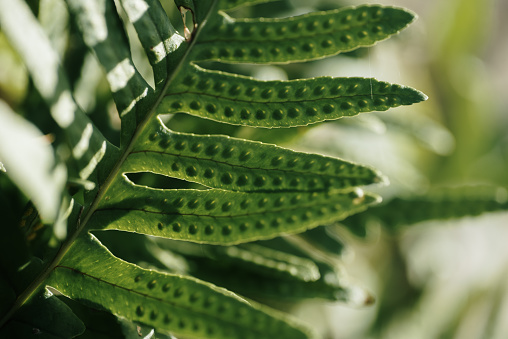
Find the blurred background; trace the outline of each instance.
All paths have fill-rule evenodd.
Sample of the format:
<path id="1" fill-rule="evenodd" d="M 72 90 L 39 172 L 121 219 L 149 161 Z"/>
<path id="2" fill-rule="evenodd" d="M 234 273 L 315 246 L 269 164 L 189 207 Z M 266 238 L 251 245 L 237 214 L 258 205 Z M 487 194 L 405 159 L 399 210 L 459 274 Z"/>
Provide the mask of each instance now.
<path id="1" fill-rule="evenodd" d="M 406 0 L 402 1 L 349 1 L 344 5 L 356 5 L 367 2 L 404 7 L 416 12 L 419 18 L 398 36 L 350 57 L 340 56 L 318 62 L 306 68 L 307 75 L 365 76 L 408 85 L 421 90 L 429 96 L 428 101 L 416 105 L 358 117 L 347 122 L 327 123 L 313 129 L 297 142 L 297 146 L 340 156 L 372 165 L 389 177 L 391 185 L 378 190 L 384 198 L 422 192 L 434 187 L 476 184 L 507 186 L 508 142 L 508 69 L 505 64 L 508 59 L 508 44 L 506 40 L 508 29 L 508 2 L 469 0 L 427 1 Z M 348 272 L 356 281 L 369 287 L 377 297 L 377 303 L 372 307 L 360 309 L 341 305 L 302 305 L 297 312 L 303 317 L 321 325 L 330 338 L 452 338 L 457 339 L 508 338 L 508 245 L 508 214 L 492 213 L 479 217 L 417 224 L 406 228 L 396 234 L 389 234 L 376 224 L 368 228 L 366 239 L 347 237 L 350 250 L 343 258 Z M 296 6 L 332 7 L 336 1 L 295 1 L 290 2 Z"/>
<path id="2" fill-rule="evenodd" d="M 508 92 L 508 44 L 506 40 L 508 29 L 508 2 L 499 0 L 398 0 L 367 1 L 309 0 L 286 0 L 235 11 L 231 16 L 287 16 L 351 5 L 374 3 L 404 7 L 417 13 L 418 19 L 400 34 L 371 48 L 364 48 L 322 60 L 300 64 L 276 66 L 230 65 L 207 65 L 214 68 L 236 72 L 262 79 L 288 79 L 322 76 L 364 76 L 417 88 L 430 96 L 426 102 L 385 112 L 366 114 L 308 127 L 270 131 L 223 125 L 183 115 L 167 116 L 167 125 L 174 130 L 201 133 L 219 133 L 279 144 L 290 148 L 336 156 L 378 168 L 390 179 L 390 186 L 372 188 L 387 200 L 392 197 L 423 193 L 435 187 L 480 184 L 508 187 Z M 472 218 L 422 223 L 406 227 L 393 234 L 378 224 L 368 224 L 364 236 L 359 237 L 340 227 L 335 230 L 348 246 L 342 253 L 341 262 L 354 282 L 369 289 L 376 297 L 376 304 L 366 307 L 319 301 L 307 301 L 294 308 L 292 313 L 317 327 L 327 339 L 378 338 L 382 339 L 419 338 L 461 339 L 508 338 L 508 213 L 492 213 Z M 62 55 L 79 103 L 91 116 L 110 140 L 118 144 L 119 136 L 115 109 L 102 72 L 90 54 L 83 53 L 83 46 L 79 39 L 73 39 L 73 30 L 61 30 L 67 23 L 66 14 L 40 11 L 39 18 L 47 32 L 68 32 L 64 35 L 53 33 L 53 43 Z M 37 124 L 44 133 L 54 128 L 43 116 L 44 106 L 32 87 L 26 71 L 4 36 L 0 34 L 0 97 Z M 1 211 L 7 211 L 6 222 L 18 221 L 26 200 L 5 176 L 0 176 Z M 182 33 L 181 20 L 171 1 L 163 1 L 172 20 Z M 149 70 L 138 49 L 133 48 L 135 63 L 149 80 Z M 498 199 L 506 200 L 506 191 L 500 190 Z M 39 1 L 28 1 L 35 9 Z"/>

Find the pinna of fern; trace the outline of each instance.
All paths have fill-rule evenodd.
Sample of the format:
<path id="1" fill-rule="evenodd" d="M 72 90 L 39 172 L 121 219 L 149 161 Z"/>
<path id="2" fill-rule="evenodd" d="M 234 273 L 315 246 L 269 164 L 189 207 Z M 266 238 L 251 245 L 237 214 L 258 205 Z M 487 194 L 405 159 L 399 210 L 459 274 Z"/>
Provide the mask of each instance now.
<path id="1" fill-rule="evenodd" d="M 163 121 L 160 115 L 185 113 L 227 124 L 265 128 L 281 128 L 301 126 L 419 102 L 427 98 L 415 89 L 371 79 L 326 77 L 285 81 L 262 81 L 249 77 L 208 69 L 205 62 L 276 64 L 313 60 L 371 45 L 401 31 L 415 18 L 412 13 L 400 8 L 368 5 L 279 19 L 254 18 L 234 19 L 226 11 L 264 1 L 232 0 L 176 1 L 177 7 L 190 11 L 194 22 L 193 33 L 185 37 L 174 29 L 159 0 L 121 0 L 117 3 L 126 14 L 121 20 L 114 2 L 68 0 L 66 6 L 84 41 L 104 69 L 121 121 L 121 138 L 119 148 L 108 141 L 76 103 L 56 52 L 27 5 L 21 0 L 0 3 L 0 21 L 3 30 L 24 61 L 63 138 L 54 145 L 53 163 L 66 167 L 67 181 L 83 184 L 76 190 L 61 189 L 51 205 L 41 205 L 41 190 L 26 188 L 25 192 L 33 201 L 47 225 L 66 221 L 68 226 L 59 232 L 60 246 L 32 269 L 9 294 L 1 323 L 3 334 L 21 333 L 35 327 L 42 333 L 66 333 L 62 336 L 90 335 L 95 327 L 76 315 L 79 309 L 44 291 L 52 290 L 81 303 L 87 310 L 96 309 L 179 336 L 196 338 L 313 337 L 313 331 L 291 317 L 213 284 L 168 267 L 158 270 L 142 268 L 115 256 L 99 239 L 104 232 L 121 231 L 172 239 L 168 249 L 193 263 L 209 260 L 182 248 L 178 241 L 207 244 L 210 255 L 245 268 L 245 277 L 253 277 L 254 281 L 274 281 L 264 288 L 245 289 L 246 296 L 272 296 L 283 291 L 298 298 L 315 297 L 346 301 L 355 294 L 329 262 L 318 260 L 309 253 L 328 235 L 308 232 L 286 244 L 276 236 L 298 233 L 347 218 L 379 201 L 378 195 L 363 192 L 360 187 L 384 181 L 376 169 L 335 158 L 297 152 L 273 145 L 218 135 L 197 135 L 172 131 Z M 123 20 L 132 24 L 154 73 L 154 88 L 140 75 L 132 60 Z M 134 173 L 151 173 L 204 185 L 205 189 L 161 189 L 136 183 L 131 178 Z M 34 324 L 27 315 L 51 307 L 57 308 L 71 320 L 69 329 L 57 323 Z M 218 266 L 200 274 L 199 278 L 234 288 L 242 285 L 242 280 L 217 280 L 223 267 Z M 0 153 L 7 172 L 27 159 Z M 6 117 L 14 114 L 9 108 L 1 109 Z M 41 171 L 54 171 L 46 165 Z M 33 255 L 28 262 L 39 262 Z M 10 274 L 20 267 L 9 267 Z M 225 248 L 212 245 L 236 245 Z"/>

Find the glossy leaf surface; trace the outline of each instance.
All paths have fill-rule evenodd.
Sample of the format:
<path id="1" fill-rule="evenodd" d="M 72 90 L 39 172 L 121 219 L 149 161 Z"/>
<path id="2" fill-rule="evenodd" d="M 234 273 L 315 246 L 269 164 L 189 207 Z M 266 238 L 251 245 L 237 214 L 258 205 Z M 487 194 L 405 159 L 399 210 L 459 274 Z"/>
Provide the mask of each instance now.
<path id="1" fill-rule="evenodd" d="M 303 126 L 321 121 L 337 119 L 346 116 L 353 116 L 363 112 L 382 111 L 402 105 L 409 105 L 426 100 L 426 96 L 420 92 L 411 88 L 379 81 L 374 79 L 358 78 L 335 78 L 325 77 L 302 80 L 280 81 L 261 81 L 246 77 L 202 69 L 196 66 L 190 66 L 185 77 L 180 78 L 169 91 L 159 107 L 159 112 L 172 113 L 185 112 L 209 119 L 232 124 L 271 128 L 282 127 Z"/>
<path id="2" fill-rule="evenodd" d="M 70 188 L 58 187 L 73 204 L 58 212 L 69 216 L 68 237 L 54 248 L 45 267 L 37 256 L 23 258 L 26 267 L 13 275 L 23 284 L 10 284 L 11 276 L 0 281 L 4 291 L 0 296 L 7 305 L 0 326 L 10 323 L 39 287 L 51 286 L 85 307 L 72 307 L 84 320 L 89 318 L 91 308 L 110 313 L 111 335 L 119 334 L 114 317 L 186 338 L 312 338 L 306 327 L 280 313 L 197 278 L 171 272 L 190 272 L 251 296 L 287 299 L 319 298 L 333 300 L 370 302 L 368 294 L 358 293 L 331 264 L 309 255 L 307 243 L 294 246 L 294 251 L 257 244 L 229 246 L 301 232 L 345 219 L 380 201 L 375 194 L 363 193 L 362 186 L 383 182 L 382 176 L 375 169 L 335 158 L 289 150 L 273 145 L 218 135 L 199 135 L 175 132 L 164 126 L 162 114 L 185 113 L 232 125 L 272 128 L 301 126 L 419 102 L 427 98 L 417 90 L 372 79 L 324 77 L 286 81 L 260 81 L 249 77 L 206 69 L 212 62 L 276 64 L 315 60 L 379 42 L 402 30 L 415 16 L 406 10 L 380 6 L 361 6 L 282 19 L 230 18 L 224 11 L 264 2 L 260 0 L 176 0 L 178 11 L 191 11 L 193 32 L 177 33 L 158 0 L 66 1 L 73 27 L 103 68 L 121 123 L 119 147 L 113 146 L 75 103 L 59 55 L 55 53 L 30 9 L 20 0 L 0 3 L 0 22 L 8 37 L 13 40 L 58 128 L 54 151 L 67 164 Z M 168 246 L 183 263 L 169 262 L 161 247 L 148 247 L 142 234 L 187 242 L 209 252 L 204 256 L 181 253 Z M 128 258 L 136 263 L 155 264 L 161 271 L 147 269 L 117 258 L 91 234 L 119 234 L 137 233 L 143 244 L 130 247 L 119 238 L 105 243 L 134 253 Z M 82 324 L 67 306 L 63 316 L 73 329 L 62 328 L 59 336 L 72 337 L 82 332 Z M 301 238 L 323 244 L 320 251 L 332 250 L 341 243 L 316 232 Z M 143 71 L 130 51 L 137 51 L 130 32 L 134 26 L 149 72 Z M 185 185 L 202 185 L 203 189 L 177 189 L 182 180 Z M 88 335 L 102 328 L 86 322 Z M 144 175 L 159 178 L 145 184 L 139 178 Z M 225 274 L 232 267 L 238 268 L 238 276 Z M 17 269 L 20 263 L 3 265 L 7 269 Z M 172 183 L 159 189 L 158 180 Z M 196 272 L 201 263 L 214 263 Z M 116 111 L 109 106 L 100 113 Z"/>
<path id="3" fill-rule="evenodd" d="M 277 312 L 268 310 L 255 303 L 244 300 L 230 292 L 210 284 L 188 277 L 166 274 L 144 269 L 116 258 L 92 236 L 87 239 L 77 239 L 70 253 L 55 269 L 48 283 L 73 299 L 82 301 L 86 304 L 98 306 L 123 317 L 162 329 L 170 331 L 176 335 L 213 338 L 257 338 L 261 335 L 276 336 L 280 338 L 307 338 L 309 334 L 305 329 L 297 326 Z"/>
<path id="4" fill-rule="evenodd" d="M 223 62 L 274 63 L 284 63 L 311 60 L 333 55 L 364 46 L 369 46 L 398 32 L 414 20 L 414 14 L 407 11 L 396 8 L 373 5 L 348 8 L 325 12 L 315 12 L 300 16 L 278 19 L 265 18 L 255 19 L 234 19 L 224 14 L 214 22 L 214 26 L 200 35 L 193 52 L 197 60 L 217 60 Z"/>
<path id="5" fill-rule="evenodd" d="M 121 169 L 123 173 L 140 172 L 151 172 L 199 183 L 206 186 L 234 191 L 256 192 L 285 191 L 318 191 L 338 189 L 349 189 L 353 187 L 383 182 L 383 178 L 379 172 L 371 168 L 335 158 L 293 151 L 272 145 L 221 136 L 203 136 L 173 132 L 167 129 L 159 120 L 155 120 L 141 135 L 138 142 L 127 157 Z"/>
<path id="6" fill-rule="evenodd" d="M 233 192 L 216 189 L 206 190 L 167 190 L 153 189 L 132 184 L 124 178 L 116 183 L 111 189 L 104 202 L 91 219 L 90 229 L 113 229 L 131 231 L 168 238 L 208 243 L 230 244 L 274 237 L 282 233 L 291 233 L 300 232 L 319 225 L 341 220 L 352 214 L 360 212 L 379 199 L 375 196 L 368 194 L 359 196 L 356 191 L 347 193 L 335 192 L 314 192 L 254 193 Z M 123 195 L 128 192 L 128 199 Z"/>

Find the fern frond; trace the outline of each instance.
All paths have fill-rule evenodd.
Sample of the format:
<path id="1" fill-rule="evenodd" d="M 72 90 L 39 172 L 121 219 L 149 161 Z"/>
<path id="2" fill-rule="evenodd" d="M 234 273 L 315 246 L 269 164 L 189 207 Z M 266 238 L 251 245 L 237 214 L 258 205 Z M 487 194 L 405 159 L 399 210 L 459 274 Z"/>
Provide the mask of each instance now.
<path id="1" fill-rule="evenodd" d="M 206 186 L 234 191 L 254 192 L 259 191 L 269 192 L 284 191 L 318 191 L 349 188 L 383 182 L 384 178 L 379 172 L 371 168 L 334 158 L 288 150 L 277 146 L 222 136 L 202 136 L 169 131 L 158 118 L 140 135 L 139 142 L 133 148 L 122 167 L 122 173 L 141 172 L 152 172 L 202 184 Z"/>
<path id="2" fill-rule="evenodd" d="M 346 116 L 354 116 L 361 112 L 382 111 L 402 105 L 408 105 L 426 100 L 426 95 L 407 87 L 391 84 L 373 79 L 357 78 L 336 78 L 324 77 L 305 80 L 279 81 L 261 81 L 246 77 L 219 72 L 206 70 L 197 66 L 191 66 L 185 70 L 187 75 L 174 83 L 167 93 L 158 109 L 162 113 L 173 113 L 184 112 L 213 120 L 232 124 L 266 128 L 303 126 L 321 121 L 337 119 Z"/>
<path id="3" fill-rule="evenodd" d="M 12 305 L 0 321 L 0 327 L 22 313 L 21 307 L 40 286 L 49 286 L 88 307 L 100 309 L 130 320 L 186 337 L 213 338 L 310 338 L 314 333 L 285 315 L 194 277 L 145 269 L 117 258 L 94 237 L 112 230 L 136 233 L 201 244 L 230 245 L 292 234 L 335 222 L 360 212 L 379 201 L 376 195 L 363 192 L 360 187 L 384 181 L 381 174 L 371 168 L 339 159 L 289 150 L 277 146 L 218 135 L 199 135 L 175 132 L 162 123 L 162 114 L 182 112 L 229 124 L 268 128 L 301 126 L 377 110 L 415 103 L 426 99 L 425 95 L 414 89 L 371 79 L 323 77 L 305 80 L 267 81 L 206 69 L 207 62 L 279 64 L 319 59 L 364 46 L 370 46 L 400 31 L 414 19 L 414 14 L 402 9 L 379 6 L 362 6 L 281 19 L 233 19 L 224 12 L 241 6 L 265 2 L 261 0 L 176 0 L 181 12 L 191 10 L 195 31 L 183 36 L 175 30 L 158 0 L 67 1 L 68 9 L 85 43 L 95 55 L 103 68 L 121 121 L 121 142 L 118 148 L 109 143 L 75 102 L 57 56 L 26 4 L 21 0 L 0 3 L 0 22 L 27 65 L 36 85 L 64 136 L 70 181 L 92 183 L 72 192 L 74 208 L 69 208 L 71 232 L 45 266 L 35 257 L 26 257 L 26 262 L 33 263 L 34 273 L 21 279 L 20 290 L 5 289 Z M 357 293 L 334 266 L 309 254 L 312 242 L 326 241 L 326 253 L 342 243 L 317 232 L 301 236 L 305 240 L 289 249 L 271 248 L 265 243 L 227 247 L 208 247 L 210 256 L 240 267 L 250 281 L 246 283 L 217 279 L 224 272 L 218 264 L 203 269 L 202 276 L 249 295 L 280 296 L 285 299 L 311 297 L 351 301 Z M 123 18 L 133 25 L 153 71 L 155 86 L 138 71 L 131 56 L 131 46 L 116 4 L 126 12 Z M 142 185 L 129 179 L 134 173 L 151 173 L 205 185 L 205 189 L 163 189 Z M 66 318 L 75 320 L 73 309 L 65 309 Z M 81 328 L 81 323 L 74 322 L 72 335 Z M 373 299 L 362 293 L 364 304 Z M 210 260 L 188 256 L 189 261 Z"/>
<path id="4" fill-rule="evenodd" d="M 305 15 L 280 19 L 259 18 L 253 19 L 234 19 L 224 13 L 220 13 L 221 17 L 214 19 L 211 29 L 207 30 L 200 35 L 193 52 L 193 58 L 198 61 L 211 60 L 226 62 L 269 63 L 285 63 L 312 60 L 334 55 L 361 47 L 370 46 L 379 41 L 383 40 L 405 28 L 415 17 L 413 13 L 396 8 L 374 5 L 347 8 L 325 12 L 315 12 Z"/>
<path id="5" fill-rule="evenodd" d="M 158 0 L 122 0 L 121 3 L 126 12 L 130 22 L 134 25 L 140 41 L 148 58 L 148 60 L 153 69 L 155 85 L 157 89 L 164 85 L 168 74 L 176 67 L 176 64 L 180 57 L 179 51 L 183 50 L 184 41 L 184 37 L 179 34 L 172 25 L 161 4 Z"/>
<path id="6" fill-rule="evenodd" d="M 350 215 L 362 211 L 370 205 L 379 201 L 377 196 L 368 194 L 358 195 L 356 191 L 347 193 L 337 192 L 288 192 L 271 194 L 235 192 L 216 189 L 206 190 L 162 190 L 134 185 L 124 178 L 114 184 L 92 217 L 89 225 L 90 229 L 112 229 L 136 232 L 157 236 L 203 243 L 230 244 L 269 238 L 282 234 L 300 232 L 310 228 L 344 219 Z"/>
<path id="7" fill-rule="evenodd" d="M 373 221 L 381 222 L 388 229 L 394 231 L 403 227 L 426 221 L 436 220 L 455 219 L 470 216 L 477 216 L 489 212 L 501 211 L 508 210 L 507 196 L 506 189 L 501 187 L 477 186 L 461 186 L 457 187 L 443 188 L 432 190 L 426 194 L 404 197 L 397 197 L 382 205 L 374 207 L 367 212 L 354 216 L 343 222 L 346 226 L 356 233 L 364 227 L 368 222 Z"/>
<path id="8" fill-rule="evenodd" d="M 170 331 L 176 335 L 212 338 L 257 338 L 261 335 L 274 336 L 290 339 L 299 338 L 308 338 L 310 333 L 285 316 L 251 301 L 247 301 L 226 290 L 190 277 L 166 274 L 144 269 L 116 258 L 91 235 L 85 238 L 78 238 L 69 253 L 55 269 L 48 282 L 64 294 L 81 301 L 90 306 L 103 308 L 115 314 L 161 329 Z"/>

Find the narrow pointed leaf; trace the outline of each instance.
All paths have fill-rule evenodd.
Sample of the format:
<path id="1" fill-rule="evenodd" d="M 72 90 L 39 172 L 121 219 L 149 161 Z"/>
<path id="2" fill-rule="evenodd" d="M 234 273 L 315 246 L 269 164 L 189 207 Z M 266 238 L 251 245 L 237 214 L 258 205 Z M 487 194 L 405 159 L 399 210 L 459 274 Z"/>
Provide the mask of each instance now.
<path id="1" fill-rule="evenodd" d="M 271 240 L 236 246 L 221 247 L 217 246 L 208 246 L 178 242 L 165 242 L 167 248 L 186 256 L 189 261 L 189 273 L 201 279 L 210 281 L 244 295 L 256 298 L 272 298 L 290 300 L 309 298 L 322 298 L 330 300 L 339 300 L 356 304 L 359 299 L 351 300 L 362 289 L 350 285 L 347 278 L 333 266 L 329 263 L 319 262 L 307 254 L 300 245 L 292 242 L 287 242 L 287 237 L 279 237 Z M 319 227 L 313 230 L 322 230 L 326 227 Z M 234 276 L 226 273 L 231 271 L 235 272 Z M 362 293 L 367 299 L 368 292 Z"/>
<path id="2" fill-rule="evenodd" d="M 175 52 L 183 45 L 184 38 L 176 31 L 158 0 L 121 0 L 122 5 L 135 28 L 148 59 L 153 68 L 156 87 L 163 84 L 169 72 L 174 68 L 180 54 Z"/>
<path id="3" fill-rule="evenodd" d="M 252 298 L 269 299 L 285 301 L 299 301 L 307 299 L 319 299 L 331 301 L 339 301 L 350 305 L 359 306 L 366 306 L 374 303 L 374 298 L 368 291 L 356 286 L 351 286 L 332 277 L 332 273 L 316 281 L 287 280 L 278 278 L 268 278 L 248 272 L 237 271 L 237 275 L 227 275 L 227 270 L 208 273 L 211 275 L 203 275 L 203 279 L 219 284 L 237 293 L 248 296 Z"/>
<path id="4" fill-rule="evenodd" d="M 247 77 L 206 70 L 196 66 L 190 66 L 186 76 L 175 82 L 158 108 L 158 113 L 174 113 L 183 112 L 209 119 L 236 125 L 243 125 L 268 128 L 302 126 L 323 121 L 336 119 L 347 116 L 353 116 L 363 112 L 380 111 L 403 105 L 410 105 L 427 99 L 423 93 L 411 88 L 366 78 L 336 78 L 324 77 L 302 80 L 280 81 L 261 81 Z"/>
<path id="5" fill-rule="evenodd" d="M 102 135 L 77 105 L 72 96 L 70 87 L 60 62 L 59 56 L 54 50 L 47 36 L 43 33 L 42 29 L 26 3 L 20 0 L 0 1 L 0 23 L 2 30 L 11 41 L 25 63 L 32 77 L 35 86 L 48 106 L 52 117 L 65 134 L 65 140 L 68 151 L 72 156 L 70 163 L 68 176 L 79 178 L 83 180 L 92 179 L 97 165 L 107 152 L 113 157 L 115 153 L 114 148 Z M 24 27 L 20 31 L 19 27 Z"/>
<path id="6" fill-rule="evenodd" d="M 295 233 L 324 224 L 341 220 L 352 214 L 362 211 L 370 205 L 378 201 L 376 196 L 368 194 L 359 195 L 357 191 L 347 192 L 311 192 L 255 193 L 231 192 L 218 189 L 202 190 L 162 190 L 136 185 L 125 178 L 116 181 L 109 190 L 102 203 L 92 217 L 88 226 L 92 229 L 114 229 L 142 233 L 156 236 L 202 243 L 231 244 L 274 237 L 286 233 Z"/>
<path id="7" fill-rule="evenodd" d="M 7 104 L 0 100 L 0 157 L 5 165 L 7 174 L 35 204 L 41 216 L 45 222 L 52 222 L 56 220 L 62 199 L 62 191 L 65 184 L 67 175 L 65 167 L 57 161 L 51 147 L 42 134 L 35 126 L 14 113 Z"/>
<path id="8" fill-rule="evenodd" d="M 335 189 L 348 189 L 357 186 L 383 182 L 383 177 L 376 171 L 368 167 L 329 157 L 293 151 L 272 145 L 221 136 L 203 136 L 173 132 L 169 130 L 157 119 L 145 130 L 122 166 L 122 173 L 139 172 L 151 172 L 202 184 L 206 186 L 234 191 L 262 192 L 277 191 L 319 191 Z"/>
<path id="9" fill-rule="evenodd" d="M 392 230 L 396 230 L 402 226 L 411 225 L 420 222 L 464 217 L 469 216 L 477 216 L 488 212 L 508 210 L 507 193 L 506 188 L 486 187 L 464 186 L 436 190 L 424 195 L 408 197 L 399 197 L 359 215 L 349 218 L 342 223 L 353 230 L 364 227 L 369 220 L 374 220 L 381 221 L 383 225 Z"/>
<path id="10" fill-rule="evenodd" d="M 188 277 L 160 273 L 152 270 L 146 270 L 116 258 L 92 236 L 78 239 L 70 250 L 72 255 L 67 255 L 55 269 L 47 283 L 71 298 L 109 311 L 117 315 L 161 329 L 169 331 L 178 336 L 209 338 L 258 338 L 262 336 L 292 339 L 310 337 L 306 329 L 276 312 L 240 298 L 232 293 L 210 284 Z"/>
<path id="11" fill-rule="evenodd" d="M 122 144 L 129 140 L 137 124 L 141 120 L 146 110 L 141 107 L 141 102 L 153 91 L 135 67 L 132 60 L 127 38 L 119 17 L 114 7 L 114 2 L 108 1 L 92 0 L 88 1 L 70 0 L 68 4 L 69 10 L 76 18 L 84 39 L 85 44 L 94 51 L 100 63 L 104 67 L 107 79 L 122 122 Z"/>
<path id="12" fill-rule="evenodd" d="M 415 15 L 404 9 L 374 5 L 370 6 L 366 5 L 324 12 L 315 12 L 301 16 L 278 19 L 265 18 L 255 19 L 234 19 L 222 13 L 223 19 L 200 35 L 193 51 L 196 60 L 215 60 L 223 62 L 267 63 L 284 63 L 317 59 L 337 54 L 344 51 L 349 51 L 364 46 L 370 46 L 400 31 L 413 21 Z"/>
<path id="13" fill-rule="evenodd" d="M 373 298 L 370 293 L 359 287 L 350 284 L 349 279 L 335 269 L 327 269 L 322 271 L 319 278 L 315 280 L 305 280 L 293 275 L 282 275 L 278 272 L 271 275 L 267 275 L 271 270 L 261 270 L 261 266 L 255 267 L 247 262 L 243 265 L 238 265 L 221 256 L 213 257 L 205 258 L 192 258 L 194 268 L 190 273 L 199 278 L 225 287 L 237 293 L 256 299 L 268 299 L 287 301 L 293 301 L 318 298 L 333 301 L 340 301 L 357 306 L 364 306 L 373 302 Z M 232 271 L 236 273 L 232 275 L 227 273 Z"/>
<path id="14" fill-rule="evenodd" d="M 314 281 L 319 279 L 320 275 L 318 267 L 310 260 L 292 255 L 281 251 L 254 244 L 246 244 L 239 246 L 230 246 L 224 247 L 212 246 L 207 250 L 213 258 L 219 262 L 219 265 L 229 269 L 236 268 L 248 271 L 270 278 L 292 279 L 306 281 Z"/>

